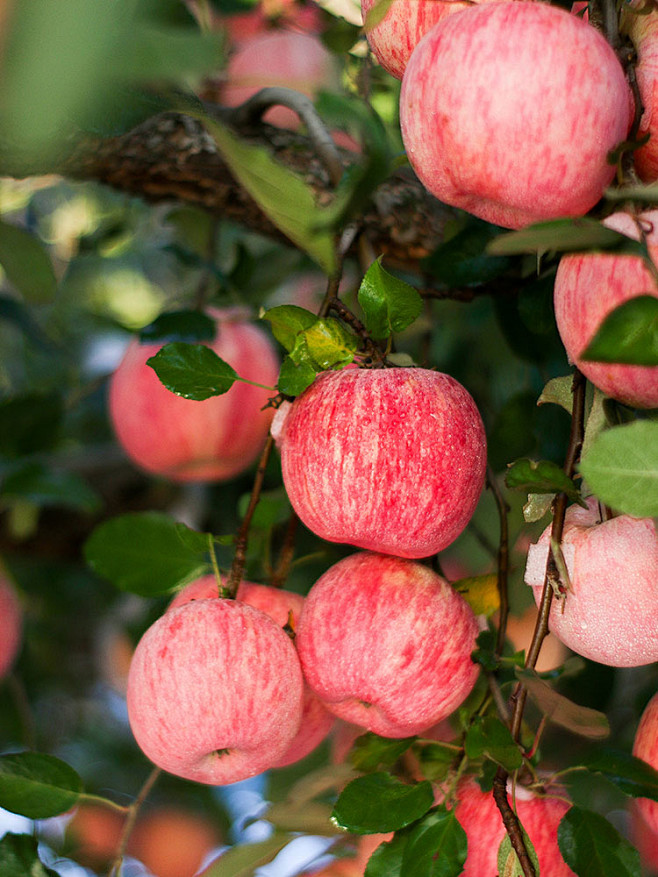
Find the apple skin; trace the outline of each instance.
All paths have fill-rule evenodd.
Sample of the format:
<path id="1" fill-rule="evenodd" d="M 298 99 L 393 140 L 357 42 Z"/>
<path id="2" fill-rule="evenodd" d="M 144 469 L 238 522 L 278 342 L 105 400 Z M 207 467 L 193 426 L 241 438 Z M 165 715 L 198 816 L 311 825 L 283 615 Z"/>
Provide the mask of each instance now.
<path id="1" fill-rule="evenodd" d="M 280 759 L 273 763 L 271 767 L 283 767 L 301 760 L 318 746 L 328 735 L 336 721 L 335 716 L 329 712 L 305 683 L 304 690 L 301 725 L 298 732 Z M 236 596 L 236 600 L 256 608 L 268 615 L 282 628 L 290 623 L 295 631 L 304 603 L 304 597 L 299 594 L 264 585 L 243 581 L 239 586 Z M 211 574 L 202 577 L 182 589 L 171 602 L 169 610 L 196 599 L 219 598 L 219 591 L 216 577 Z"/>
<path id="2" fill-rule="evenodd" d="M 476 619 L 468 604 L 447 582 L 427 567 L 401 558 L 361 551 L 338 562 L 320 577 L 307 596 L 297 630 L 296 643 L 306 681 L 327 707 L 340 718 L 385 737 L 400 738 L 419 733 L 451 714 L 470 693 L 478 676 L 478 666 L 470 659 L 479 629 Z"/>
<path id="3" fill-rule="evenodd" d="M 632 407 L 647 408 L 658 407 L 658 366 L 625 365 L 582 361 L 581 356 L 606 316 L 619 305 L 640 295 L 658 296 L 658 286 L 640 257 L 598 253 L 563 256 L 559 264 L 554 287 L 554 307 L 558 330 L 570 361 L 576 365 L 590 381 L 607 395 Z M 640 239 L 639 221 L 645 233 L 650 255 L 654 261 L 658 259 L 658 210 L 651 210 L 635 218 L 627 213 L 619 212 L 604 220 L 603 224 L 634 239 Z"/>
<path id="4" fill-rule="evenodd" d="M 642 714 L 636 732 L 633 745 L 632 754 L 646 762 L 658 771 L 658 692 L 649 701 Z M 639 815 L 652 833 L 658 834 L 658 802 L 644 798 L 640 798 L 633 801 Z"/>
<path id="5" fill-rule="evenodd" d="M 633 7 L 640 4 L 630 3 L 622 11 L 619 28 L 630 37 L 636 51 L 635 73 L 643 110 L 637 138 L 642 139 L 646 134 L 650 135 L 648 142 L 633 152 L 634 169 L 642 180 L 648 183 L 658 181 L 658 114 L 654 111 L 658 101 L 658 15 L 653 7 L 644 7 L 641 13 L 634 11 Z"/>
<path id="6" fill-rule="evenodd" d="M 658 543 L 655 524 L 651 518 L 640 519 L 622 515 L 600 523 L 597 500 L 590 496 L 587 510 L 575 505 L 567 509 L 562 541 L 562 549 L 572 586 L 564 601 L 553 601 L 549 621 L 550 631 L 574 652 L 597 662 L 616 667 L 635 667 L 658 661 Z M 525 582 L 532 587 L 536 603 L 540 602 L 550 539 L 550 525 L 529 550 L 525 574 Z"/>
<path id="7" fill-rule="evenodd" d="M 187 779 L 210 784 L 228 784 L 259 774 L 280 760 L 299 730 L 302 714 L 303 682 L 299 661 L 293 645 L 286 633 L 267 614 L 235 600 L 206 599 L 193 601 L 168 611 L 147 630 L 138 644 L 131 664 L 127 689 L 128 718 L 137 743 L 147 757 L 164 770 Z"/>
<path id="8" fill-rule="evenodd" d="M 470 394 L 451 376 L 420 368 L 393 368 L 380 370 L 356 369 L 322 373 L 292 404 L 283 404 L 273 419 L 272 432 L 280 449 L 284 484 L 291 503 L 304 524 L 322 539 L 408 558 L 429 557 L 454 541 L 471 519 L 484 485 L 486 462 L 486 439 L 481 418 Z"/>
<path id="9" fill-rule="evenodd" d="M 229 59 L 226 75 L 226 81 L 219 96 L 221 103 L 230 107 L 239 105 L 261 89 L 272 86 L 284 86 L 300 92 L 313 99 L 320 90 L 337 91 L 340 86 L 339 74 L 334 57 L 315 35 L 283 30 L 262 34 L 241 42 Z M 268 110 L 263 117 L 264 121 L 279 127 L 297 129 L 301 124 L 296 112 L 281 106 L 277 106 Z"/>
<path id="10" fill-rule="evenodd" d="M 14 587 L 8 578 L 0 572 L 0 680 L 10 672 L 19 650 L 22 639 L 22 621 L 23 615 L 21 605 Z"/>
<path id="11" fill-rule="evenodd" d="M 135 464 L 148 472 L 176 481 L 222 481 L 231 479 L 246 470 L 256 459 L 265 441 L 273 413 L 271 409 L 261 410 L 274 392 L 237 381 L 227 393 L 201 401 L 184 399 L 166 389 L 146 360 L 158 352 L 161 344 L 139 344 L 136 340 L 130 343 L 123 359 L 111 379 L 109 394 L 109 413 L 117 438 L 127 454 Z M 278 377 L 278 363 L 272 342 L 260 328 L 247 322 L 241 309 L 211 312 L 217 320 L 218 332 L 210 347 L 242 377 L 274 388 Z"/>
<path id="12" fill-rule="evenodd" d="M 506 832 L 500 813 L 491 792 L 482 792 L 475 780 L 468 778 L 458 785 L 455 814 L 466 833 L 468 842 L 468 853 L 462 877 L 483 877 L 498 874 L 497 864 L 498 850 Z M 557 831 L 559 823 L 571 806 L 563 800 L 564 792 L 560 788 L 560 798 L 539 795 L 517 784 L 515 797 L 508 788 L 509 799 L 532 842 L 538 857 L 541 874 L 553 877 L 575 877 L 574 873 L 563 860 L 557 841 Z"/>
<path id="13" fill-rule="evenodd" d="M 465 210 L 489 222 L 517 229 L 538 221 L 585 214 L 598 202 L 614 175 L 614 166 L 607 162 L 608 153 L 626 137 L 630 123 L 630 93 L 622 68 L 610 46 L 594 27 L 562 9 L 544 3 L 504 2 L 480 4 L 448 16 L 428 32 L 414 49 L 404 75 L 400 98 L 401 133 L 410 162 L 425 187 L 441 201 Z"/>

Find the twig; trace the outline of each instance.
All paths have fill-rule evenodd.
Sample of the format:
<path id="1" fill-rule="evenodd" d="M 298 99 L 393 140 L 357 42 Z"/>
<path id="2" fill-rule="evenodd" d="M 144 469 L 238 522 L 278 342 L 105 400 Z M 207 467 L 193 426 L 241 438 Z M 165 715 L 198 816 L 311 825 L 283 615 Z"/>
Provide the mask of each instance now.
<path id="1" fill-rule="evenodd" d="M 280 549 L 277 563 L 270 578 L 270 586 L 277 588 L 282 587 L 286 580 L 289 573 L 294 556 L 295 546 L 295 537 L 299 521 L 297 514 L 293 511 L 289 517 L 282 545 Z"/>
<path id="2" fill-rule="evenodd" d="M 508 518 L 509 506 L 504 497 L 493 471 L 489 465 L 487 472 L 487 483 L 493 494 L 495 499 L 500 521 L 500 536 L 497 560 L 497 584 L 500 604 L 499 619 L 496 648 L 496 655 L 499 659 L 503 652 L 507 622 L 509 611 L 508 578 L 509 566 L 509 535 Z"/>
<path id="3" fill-rule="evenodd" d="M 493 796 L 500 812 L 504 825 L 525 877 L 536 877 L 536 872 L 525 845 L 523 834 L 520 823 L 509 802 L 507 794 L 507 787 L 508 773 L 504 768 L 499 767 L 493 780 Z"/>
<path id="4" fill-rule="evenodd" d="M 140 809 L 158 778 L 161 772 L 160 768 L 155 767 L 151 772 L 146 780 L 133 804 L 129 806 L 128 815 L 123 830 L 117 850 L 117 854 L 108 872 L 108 877 L 118 876 L 119 872 L 126 850 L 127 845 L 138 815 Z"/>

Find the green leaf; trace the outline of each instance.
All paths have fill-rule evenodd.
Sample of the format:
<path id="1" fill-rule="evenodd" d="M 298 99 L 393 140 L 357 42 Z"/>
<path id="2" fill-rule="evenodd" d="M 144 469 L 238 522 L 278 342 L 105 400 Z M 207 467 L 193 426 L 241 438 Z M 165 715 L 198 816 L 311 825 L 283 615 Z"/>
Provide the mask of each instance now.
<path id="1" fill-rule="evenodd" d="M 440 782 L 447 777 L 449 771 L 455 759 L 458 750 L 453 746 L 440 745 L 440 743 L 432 742 L 430 743 L 419 743 L 414 747 L 414 751 L 418 758 L 422 771 L 423 776 L 431 782 Z"/>
<path id="2" fill-rule="evenodd" d="M 54 393 L 48 394 L 35 393 L 16 397 L 0 402 L 0 454 L 10 457 L 17 457 L 51 449 L 57 442 L 63 414 L 63 404 L 60 396 Z"/>
<path id="3" fill-rule="evenodd" d="M 570 416 L 573 408 L 573 375 L 568 375 L 551 379 L 546 384 L 542 392 L 537 401 L 538 405 L 549 403 L 556 404 L 563 408 Z"/>
<path id="4" fill-rule="evenodd" d="M 363 877 L 400 877 L 403 857 L 409 834 L 405 831 L 396 833 L 390 841 L 381 843 L 371 855 L 366 865 Z"/>
<path id="5" fill-rule="evenodd" d="M 475 286 L 491 282 L 507 270 L 511 263 L 509 258 L 490 255 L 486 250 L 487 244 L 501 234 L 502 229 L 473 217 L 463 229 L 439 247 L 424 262 L 425 267 L 432 277 L 451 288 Z"/>
<path id="6" fill-rule="evenodd" d="M 141 343 L 170 342 L 191 342 L 212 341 L 216 335 L 217 329 L 215 321 L 208 315 L 198 311 L 188 310 L 180 310 L 162 314 L 140 332 L 140 339 Z"/>
<path id="7" fill-rule="evenodd" d="M 455 877 L 461 873 L 467 856 L 467 836 L 457 819 L 453 811 L 447 811 L 443 806 L 430 811 L 411 831 L 404 849 L 400 877 L 417 877 L 421 874 L 425 877 Z"/>
<path id="8" fill-rule="evenodd" d="M 538 494 L 528 493 L 528 501 L 524 504 L 523 509 L 524 520 L 528 523 L 533 523 L 539 521 L 547 514 L 550 509 L 555 496 L 554 494 Z"/>
<path id="9" fill-rule="evenodd" d="M 225 852 L 209 867 L 204 872 L 204 877 L 253 877 L 255 869 L 272 861 L 275 857 L 294 837 L 289 833 L 275 832 L 268 838 L 261 842 L 233 846 Z"/>
<path id="10" fill-rule="evenodd" d="M 52 300 L 56 292 L 57 282 L 49 255 L 41 243 L 30 233 L 13 225 L 0 220 L 0 262 L 9 280 L 27 301 L 37 304 L 45 303 Z"/>
<path id="11" fill-rule="evenodd" d="M 108 579 L 118 588 L 144 596 L 154 596 L 168 593 L 207 572 L 209 565 L 200 539 L 194 541 L 194 548 L 187 540 L 194 531 L 175 521 L 166 514 L 155 512 L 125 514 L 100 524 L 85 543 L 84 552 L 86 560 L 98 575 Z M 208 546 L 207 534 L 196 534 L 204 539 L 203 545 Z"/>
<path id="12" fill-rule="evenodd" d="M 617 511 L 638 517 L 649 517 L 658 515 L 658 422 L 638 420 L 638 421 L 608 429 L 596 437 L 580 461 L 579 470 L 591 490 L 602 501 Z"/>
<path id="13" fill-rule="evenodd" d="M 431 784 L 427 780 L 414 785 L 405 784 L 385 771 L 360 777 L 350 782 L 340 794 L 332 812 L 332 819 L 341 827 L 356 834 L 384 833 L 397 830 L 410 824 L 425 814 L 433 804 L 434 798 Z"/>
<path id="14" fill-rule="evenodd" d="M 99 512 L 103 504 L 100 495 L 88 485 L 86 481 L 75 473 L 59 469 L 50 468 L 40 463 L 27 462 L 7 475 L 1 483 L 0 494 L 7 497 L 25 499 L 38 506 L 45 507 L 51 506 L 76 509 L 89 513 Z"/>
<path id="15" fill-rule="evenodd" d="M 221 395 L 229 390 L 237 378 L 237 374 L 234 369 L 207 346 L 180 342 L 175 342 L 166 345 L 156 354 L 148 359 L 146 364 L 153 368 L 162 384 L 173 393 L 187 399 L 201 401 L 213 396 Z"/>
<path id="16" fill-rule="evenodd" d="M 328 369 L 348 364 L 352 362 L 358 346 L 358 339 L 341 322 L 334 318 L 330 317 L 316 320 L 312 326 L 305 330 L 304 336 L 308 353 L 313 361 L 322 369 Z"/>
<path id="17" fill-rule="evenodd" d="M 293 305 L 283 305 L 268 309 L 260 317 L 270 322 L 273 334 L 277 341 L 289 352 L 295 348 L 298 336 L 313 325 L 318 319 L 316 315 L 301 307 Z"/>
<path id="18" fill-rule="evenodd" d="M 594 337 L 582 354 L 582 358 L 587 361 L 628 364 L 643 366 L 658 366 L 658 298 L 649 294 L 638 296 L 625 302 L 608 314 L 598 329 Z"/>
<path id="19" fill-rule="evenodd" d="M 392 767 L 417 738 L 411 737 L 400 739 L 393 739 L 381 737 L 371 732 L 366 732 L 355 740 L 349 757 L 352 764 L 356 769 L 365 772 L 372 772 L 382 767 L 387 768 Z"/>
<path id="20" fill-rule="evenodd" d="M 416 289 L 405 282 L 393 276 L 381 266 L 381 257 L 370 266 L 363 279 L 358 294 L 358 301 L 364 313 L 364 322 L 368 331 L 373 338 L 380 339 L 385 338 L 408 327 L 422 312 L 422 298 Z"/>
<path id="21" fill-rule="evenodd" d="M 519 769 L 523 762 L 522 754 L 509 729 L 501 720 L 492 715 L 490 716 L 477 716 L 469 728 L 464 741 L 464 748 L 467 756 L 472 759 L 476 759 L 486 756 L 510 772 Z"/>
<path id="22" fill-rule="evenodd" d="M 6 833 L 0 840 L 0 873 L 5 877 L 59 877 L 59 873 L 45 866 L 41 861 L 38 854 L 38 843 L 37 838 L 31 835 L 10 833 Z"/>
<path id="23" fill-rule="evenodd" d="M 509 835 L 506 832 L 499 846 L 497 864 L 498 862 L 498 877 L 515 877 L 523 872 L 517 855 L 512 846 Z M 540 867 L 536 851 L 525 829 L 521 825 L 525 848 L 535 869 L 537 875 L 540 875 Z"/>
<path id="24" fill-rule="evenodd" d="M 525 253 L 596 251 L 613 251 L 619 254 L 634 255 L 646 258 L 647 250 L 644 244 L 605 226 L 598 221 L 588 217 L 581 217 L 573 219 L 562 219 L 534 224 L 520 230 L 501 235 L 488 244 L 487 251 L 490 255 L 513 255 Z"/>
<path id="25" fill-rule="evenodd" d="M 378 0 L 365 16 L 364 25 L 364 30 L 367 33 L 379 24 L 384 18 L 395 0 Z"/>
<path id="26" fill-rule="evenodd" d="M 639 853 L 605 818 L 598 814 L 580 807 L 572 806 L 560 822 L 558 829 L 558 844 L 564 860 L 579 877 L 641 877 L 641 870 Z"/>
<path id="27" fill-rule="evenodd" d="M 35 318 L 31 308 L 15 298 L 8 296 L 0 296 L 0 319 L 13 324 L 23 332 L 27 340 L 37 347 L 48 352 L 58 352 L 57 346 L 41 327 L 39 323 Z"/>
<path id="28" fill-rule="evenodd" d="M 608 736 L 610 732 L 609 724 L 606 715 L 593 709 L 575 704 L 567 698 L 555 691 L 549 684 L 545 682 L 531 669 L 515 668 L 515 674 L 527 690 L 529 695 L 548 720 L 567 729 L 573 733 L 591 739 L 602 739 Z"/>
<path id="29" fill-rule="evenodd" d="M 319 227 L 323 213 L 316 204 L 314 193 L 301 178 L 277 162 L 266 149 L 240 141 L 227 127 L 197 111 L 216 143 L 230 171 L 273 223 L 298 247 L 307 253 L 322 269 L 328 276 L 335 272 L 336 260 L 333 232 Z"/>
<path id="30" fill-rule="evenodd" d="M 285 489 L 281 487 L 268 491 L 262 491 L 252 519 L 251 526 L 257 529 L 266 530 L 287 521 L 290 516 L 292 508 Z M 245 515 L 251 499 L 251 493 L 246 493 L 240 499 L 238 505 L 238 513 L 242 519 Z"/>
<path id="31" fill-rule="evenodd" d="M 610 750 L 603 750 L 587 755 L 581 762 L 590 772 L 601 774 L 610 782 L 626 794 L 630 796 L 648 798 L 658 801 L 658 771 L 642 760 L 626 752 Z"/>
<path id="32" fill-rule="evenodd" d="M 571 499 L 583 504 L 579 491 L 572 479 L 568 477 L 558 465 L 549 461 L 535 461 L 525 458 L 509 464 L 505 477 L 506 485 L 512 489 L 521 489 L 536 494 L 552 494 L 563 492 Z"/>
<path id="33" fill-rule="evenodd" d="M 74 806 L 83 790 L 82 781 L 74 769 L 65 762 L 48 754 L 33 752 L 25 752 L 0 756 L 0 806 L 12 812 L 17 813 L 32 819 L 45 819 L 65 812 Z"/>
<path id="34" fill-rule="evenodd" d="M 283 361 L 279 374 L 277 385 L 278 390 L 284 394 L 293 397 L 300 395 L 306 388 L 312 384 L 316 377 L 316 370 L 314 366 L 307 362 L 295 363 L 288 355 Z"/>

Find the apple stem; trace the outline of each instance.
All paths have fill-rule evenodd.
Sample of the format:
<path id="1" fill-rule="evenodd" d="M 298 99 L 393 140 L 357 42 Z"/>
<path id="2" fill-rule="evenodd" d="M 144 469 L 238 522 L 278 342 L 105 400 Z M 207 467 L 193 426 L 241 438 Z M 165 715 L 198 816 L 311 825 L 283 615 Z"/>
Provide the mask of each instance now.
<path id="1" fill-rule="evenodd" d="M 295 512 L 292 512 L 288 520 L 286 531 L 282 545 L 280 549 L 277 563 L 270 577 L 270 587 L 281 588 L 284 584 L 290 571 L 291 565 L 294 557 L 295 547 L 295 537 L 299 520 Z"/>
<path id="2" fill-rule="evenodd" d="M 508 579 L 509 565 L 509 535 L 508 520 L 509 506 L 504 497 L 491 466 L 487 466 L 487 483 L 494 496 L 500 520 L 500 536 L 497 557 L 497 585 L 500 603 L 499 618 L 496 647 L 496 657 L 500 658 L 503 652 L 507 622 L 509 613 Z"/>

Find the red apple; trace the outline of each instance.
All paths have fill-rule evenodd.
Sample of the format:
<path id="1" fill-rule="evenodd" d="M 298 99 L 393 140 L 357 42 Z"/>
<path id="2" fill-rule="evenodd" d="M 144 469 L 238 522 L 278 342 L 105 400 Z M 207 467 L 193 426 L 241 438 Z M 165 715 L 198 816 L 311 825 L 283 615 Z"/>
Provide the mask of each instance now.
<path id="1" fill-rule="evenodd" d="M 498 873 L 497 865 L 498 849 L 505 835 L 505 830 L 500 813 L 491 792 L 482 792 L 475 780 L 466 779 L 458 786 L 455 813 L 467 836 L 468 853 L 462 877 L 492 877 Z M 538 858 L 541 874 L 551 877 L 575 877 L 564 861 L 558 847 L 557 834 L 558 825 L 570 806 L 564 799 L 564 793 L 560 789 L 560 797 L 541 796 L 517 783 L 515 793 L 508 787 L 508 797 L 521 823 L 531 840 Z"/>
<path id="2" fill-rule="evenodd" d="M 100 805 L 85 803 L 77 807 L 66 829 L 67 845 L 71 846 L 71 856 L 81 864 L 92 868 L 99 869 L 111 862 L 116 856 L 125 822 L 125 816 Z"/>
<path id="3" fill-rule="evenodd" d="M 142 862 L 147 867 L 148 872 L 159 877 L 194 877 L 207 855 L 222 843 L 221 837 L 215 826 L 209 819 L 178 807 L 160 806 L 139 816 L 128 844 L 128 853 Z"/>
<path id="4" fill-rule="evenodd" d="M 623 515 L 601 522 L 596 498 L 589 497 L 587 510 L 574 505 L 567 510 L 562 541 L 562 550 L 569 574 L 571 587 L 564 600 L 553 600 L 549 622 L 550 629 L 555 636 L 576 653 L 600 663 L 618 667 L 640 666 L 658 661 L 658 543 L 655 523 L 649 518 L 641 519 Z M 531 586 L 538 604 L 541 598 L 550 538 L 550 525 L 528 552 L 525 582 Z"/>
<path id="5" fill-rule="evenodd" d="M 322 90 L 335 91 L 339 89 L 340 83 L 335 59 L 315 35 L 280 30 L 256 36 L 241 43 L 230 57 L 226 74 L 226 82 L 219 96 L 220 102 L 228 106 L 238 106 L 262 88 L 273 86 L 286 86 L 313 98 Z M 279 105 L 267 111 L 263 117 L 266 122 L 285 128 L 298 128 L 301 122 L 295 112 Z"/>
<path id="6" fill-rule="evenodd" d="M 301 722 L 299 730 L 287 749 L 272 767 L 283 767 L 300 760 L 310 753 L 325 739 L 335 722 L 335 717 L 324 706 L 307 685 L 305 684 Z M 295 631 L 304 603 L 304 597 L 299 594 L 268 586 L 242 581 L 238 589 L 236 599 L 261 611 L 268 615 L 281 627 L 290 624 Z M 219 597 L 218 583 L 215 575 L 207 575 L 191 583 L 178 593 L 170 605 L 171 609 L 193 600 Z"/>
<path id="7" fill-rule="evenodd" d="M 0 573 L 0 679 L 6 676 L 9 672 L 17 655 L 22 640 L 22 608 L 13 585 L 6 576 Z"/>
<path id="8" fill-rule="evenodd" d="M 456 709 L 473 689 L 479 670 L 470 658 L 479 629 L 474 614 L 462 597 L 446 581 L 424 565 L 399 558 L 361 551 L 338 562 L 319 578 L 308 593 L 298 626 L 296 642 L 306 681 L 327 707 L 339 717 L 386 737 L 403 737 L 418 734 L 443 719 Z"/>
<path id="9" fill-rule="evenodd" d="M 658 830 L 651 827 L 644 817 L 642 807 L 652 802 L 647 799 L 634 799 L 629 802 L 629 840 L 638 850 L 643 868 L 643 873 L 654 875 L 658 872 Z"/>
<path id="10" fill-rule="evenodd" d="M 648 763 L 654 769 L 658 770 L 658 692 L 651 699 L 644 710 L 637 728 L 632 751 L 633 755 Z M 634 802 L 639 815 L 651 832 L 658 835 L 658 802 L 649 799 L 641 798 Z"/>
<path id="11" fill-rule="evenodd" d="M 559 332 L 569 358 L 585 375 L 588 379 L 606 394 L 628 405 L 643 408 L 658 407 L 658 367 L 613 364 L 583 361 L 581 356 L 606 316 L 622 303 L 641 295 L 658 296 L 658 285 L 640 257 L 600 253 L 588 253 L 565 256 L 561 259 L 556 276 L 554 291 L 555 315 Z M 640 239 L 640 228 L 645 233 L 650 255 L 654 261 L 658 260 L 658 209 L 635 216 L 621 212 L 604 220 L 605 225 L 635 239 Z"/>
<path id="12" fill-rule="evenodd" d="M 643 112 L 637 137 L 641 139 L 649 133 L 649 141 L 633 153 L 634 167 L 641 179 L 647 182 L 658 181 L 658 114 L 654 114 L 654 109 L 658 101 L 658 14 L 653 7 L 638 3 L 629 3 L 624 5 L 620 21 L 622 31 L 629 36 L 635 48 L 637 56 L 635 71 Z"/>
<path id="13" fill-rule="evenodd" d="M 455 540 L 470 520 L 483 488 L 486 463 L 486 440 L 480 415 L 468 391 L 450 376 L 421 368 L 395 368 L 378 370 L 354 369 L 323 373 L 292 405 L 284 404 L 277 412 L 271 428 L 281 453 L 284 484 L 293 507 L 305 525 L 323 539 L 404 557 L 420 558 L 434 554 Z"/>
<path id="14" fill-rule="evenodd" d="M 228 480 L 246 470 L 257 457 L 265 441 L 272 416 L 272 409 L 262 410 L 274 392 L 237 381 L 226 394 L 201 401 L 184 399 L 166 389 L 146 361 L 161 349 L 159 344 L 142 344 L 133 340 L 111 381 L 109 396 L 109 412 L 117 438 L 134 463 L 149 472 L 179 481 Z M 210 347 L 242 377 L 260 384 L 274 387 L 278 378 L 278 364 L 272 343 L 263 330 L 247 321 L 241 309 L 212 312 L 217 321 L 217 335 Z"/>
<path id="15" fill-rule="evenodd" d="M 228 784 L 258 774 L 279 762 L 297 734 L 302 717 L 303 679 L 295 648 L 287 634 L 267 614 L 235 600 L 208 599 L 192 601 L 167 612 L 146 631 L 138 644 L 130 668 L 127 692 L 128 717 L 135 739 L 146 756 L 163 769 L 181 777 L 210 784 Z"/>
<path id="16" fill-rule="evenodd" d="M 559 8 L 544 3 L 502 2 L 477 5 L 449 16 L 430 30 L 415 48 L 404 75 L 400 99 L 400 116 L 403 139 L 411 164 L 426 188 L 443 202 L 468 211 L 493 223 L 516 229 L 537 221 L 586 214 L 598 201 L 615 174 L 607 155 L 627 134 L 630 122 L 630 93 L 621 65 L 605 38 L 589 24 Z"/>

